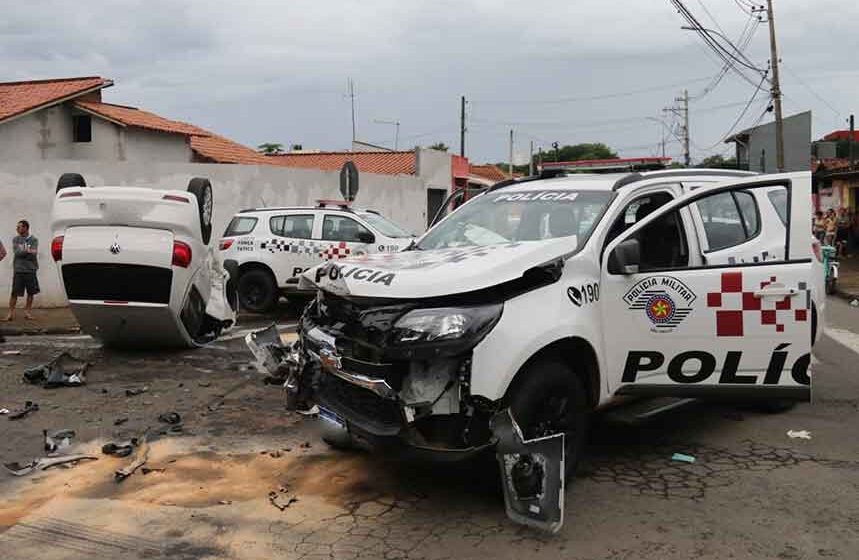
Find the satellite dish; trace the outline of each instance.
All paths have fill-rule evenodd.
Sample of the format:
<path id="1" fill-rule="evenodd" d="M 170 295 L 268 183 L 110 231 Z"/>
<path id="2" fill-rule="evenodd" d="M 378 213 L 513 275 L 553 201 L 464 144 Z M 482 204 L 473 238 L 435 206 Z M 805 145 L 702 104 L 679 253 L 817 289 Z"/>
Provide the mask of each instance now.
<path id="1" fill-rule="evenodd" d="M 346 161 L 340 171 L 340 191 L 344 199 L 349 202 L 354 201 L 359 189 L 359 175 L 357 167 L 353 161 Z"/>

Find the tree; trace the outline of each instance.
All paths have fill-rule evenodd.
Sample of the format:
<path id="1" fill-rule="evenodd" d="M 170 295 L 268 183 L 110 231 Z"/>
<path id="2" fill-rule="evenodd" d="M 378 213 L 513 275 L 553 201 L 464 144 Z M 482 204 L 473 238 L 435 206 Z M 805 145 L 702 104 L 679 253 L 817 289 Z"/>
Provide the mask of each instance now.
<path id="1" fill-rule="evenodd" d="M 735 157 L 726 158 L 721 155 L 713 155 L 702 160 L 696 167 L 703 168 L 714 168 L 737 169 L 737 161 Z"/>
<path id="2" fill-rule="evenodd" d="M 434 144 L 429 146 L 429 149 L 437 150 L 439 151 L 446 152 L 450 149 L 449 148 L 445 143 L 441 142 L 438 142 Z"/>
<path id="3" fill-rule="evenodd" d="M 257 146 L 258 152 L 268 155 L 278 155 L 283 153 L 284 144 L 278 143 L 264 143 Z"/>
<path id="4" fill-rule="evenodd" d="M 582 143 L 574 145 L 565 145 L 556 149 L 549 147 L 544 149 L 542 158 L 544 162 L 549 162 L 560 161 L 565 162 L 587 160 L 612 159 L 618 158 L 617 153 L 612 150 L 606 145 L 602 143 Z M 535 154 L 534 159 L 535 165 L 539 163 L 539 155 Z"/>

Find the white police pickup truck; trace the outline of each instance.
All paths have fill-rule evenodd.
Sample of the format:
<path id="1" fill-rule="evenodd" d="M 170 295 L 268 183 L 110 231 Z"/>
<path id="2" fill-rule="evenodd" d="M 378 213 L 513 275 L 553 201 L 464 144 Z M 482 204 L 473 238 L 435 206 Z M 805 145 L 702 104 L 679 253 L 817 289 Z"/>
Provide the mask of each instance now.
<path id="1" fill-rule="evenodd" d="M 301 281 L 318 289 L 317 297 L 300 319 L 298 343 L 287 349 L 289 403 L 297 407 L 318 404 L 320 415 L 339 431 L 339 442 L 374 447 L 393 443 L 412 452 L 451 460 L 494 448 L 500 464 L 508 513 L 515 520 L 555 532 L 563 522 L 563 486 L 581 454 L 590 413 L 628 396 L 724 398 L 774 404 L 810 400 L 810 349 L 823 308 L 822 269 L 811 236 L 810 173 L 762 175 L 718 170 L 669 170 L 619 175 L 577 175 L 527 179 L 499 184 L 462 206 L 422 236 L 409 251 L 330 262 L 304 273 Z M 272 352 L 252 336 L 248 345 L 261 357 Z"/>
<path id="2" fill-rule="evenodd" d="M 241 308 L 253 312 L 264 312 L 276 304 L 281 294 L 289 296 L 301 296 L 298 286 L 299 276 L 308 269 L 320 263 L 380 252 L 395 252 L 409 246 L 414 239 L 414 235 L 375 211 L 354 209 L 346 202 L 319 200 L 317 207 L 294 207 L 244 209 L 233 217 L 220 242 L 220 249 L 225 260 L 235 260 L 239 266 L 238 292 Z"/>

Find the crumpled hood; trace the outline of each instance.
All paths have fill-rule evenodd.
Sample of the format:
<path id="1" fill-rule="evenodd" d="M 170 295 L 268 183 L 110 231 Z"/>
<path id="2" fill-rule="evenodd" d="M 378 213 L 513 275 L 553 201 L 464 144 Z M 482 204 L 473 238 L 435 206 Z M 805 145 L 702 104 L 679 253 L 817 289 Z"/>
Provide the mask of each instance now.
<path id="1" fill-rule="evenodd" d="M 452 295 L 487 288 L 520 278 L 524 272 L 575 250 L 578 240 L 574 236 L 540 241 L 528 241 L 467 248 L 410 251 L 395 253 L 382 253 L 328 262 L 308 270 L 301 276 L 300 287 L 309 288 L 317 287 L 334 294 L 364 297 L 399 298 L 422 298 Z"/>

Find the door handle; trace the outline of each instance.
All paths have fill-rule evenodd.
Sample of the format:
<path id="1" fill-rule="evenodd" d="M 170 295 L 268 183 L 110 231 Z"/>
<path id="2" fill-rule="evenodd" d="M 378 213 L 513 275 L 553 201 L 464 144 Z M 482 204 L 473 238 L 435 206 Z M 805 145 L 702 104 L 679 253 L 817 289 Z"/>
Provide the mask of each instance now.
<path id="1" fill-rule="evenodd" d="M 754 292 L 754 296 L 759 298 L 764 297 L 791 297 L 796 296 L 799 292 L 799 290 L 785 287 L 768 287 Z"/>

